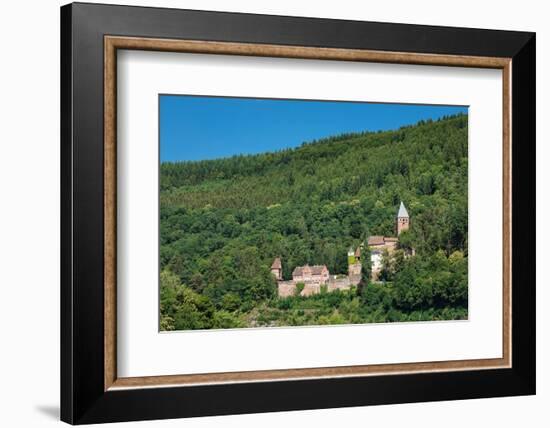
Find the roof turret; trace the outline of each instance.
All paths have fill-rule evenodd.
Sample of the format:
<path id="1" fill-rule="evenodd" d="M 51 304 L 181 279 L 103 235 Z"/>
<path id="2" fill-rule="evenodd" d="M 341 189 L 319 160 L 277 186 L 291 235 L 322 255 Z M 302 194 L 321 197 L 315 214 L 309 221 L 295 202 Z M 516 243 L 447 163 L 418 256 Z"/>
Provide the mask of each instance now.
<path id="1" fill-rule="evenodd" d="M 277 258 L 275 258 L 272 264 L 271 269 L 282 269 L 282 265 L 281 260 L 278 256 Z"/>
<path id="2" fill-rule="evenodd" d="M 399 218 L 409 218 L 409 215 L 405 206 L 402 201 L 401 202 L 397 216 Z"/>

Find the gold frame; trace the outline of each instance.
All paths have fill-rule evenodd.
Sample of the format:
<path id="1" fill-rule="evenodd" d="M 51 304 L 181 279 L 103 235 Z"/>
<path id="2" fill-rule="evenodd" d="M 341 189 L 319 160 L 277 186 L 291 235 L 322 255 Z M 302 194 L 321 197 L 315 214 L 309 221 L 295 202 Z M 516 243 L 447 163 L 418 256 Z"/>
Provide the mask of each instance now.
<path id="1" fill-rule="evenodd" d="M 511 209 L 511 184 L 512 180 L 511 145 L 511 58 L 488 57 L 390 52 L 362 50 L 222 42 L 105 36 L 104 41 L 104 390 L 134 388 L 265 381 L 336 377 L 350 377 L 374 375 L 504 368 L 511 368 Z M 406 64 L 452 66 L 501 69 L 503 74 L 503 277 L 503 358 L 373 365 L 215 373 L 121 378 L 117 378 L 116 359 L 116 172 L 116 53 L 118 49 L 162 51 L 193 53 L 293 58 Z"/>

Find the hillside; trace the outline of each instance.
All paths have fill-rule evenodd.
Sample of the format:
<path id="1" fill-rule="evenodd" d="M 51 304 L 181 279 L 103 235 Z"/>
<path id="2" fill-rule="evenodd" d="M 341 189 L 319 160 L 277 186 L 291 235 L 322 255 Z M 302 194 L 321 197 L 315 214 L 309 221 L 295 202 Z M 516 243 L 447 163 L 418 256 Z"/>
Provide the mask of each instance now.
<path id="1" fill-rule="evenodd" d="M 283 276 L 288 279 L 294 266 L 305 264 L 326 264 L 331 273 L 345 273 L 347 268 L 347 249 L 358 244 L 368 235 L 393 235 L 395 210 L 403 199 L 411 214 L 411 229 L 405 238 L 406 244 L 416 249 L 417 258 L 428 260 L 438 254 L 448 260 L 450 255 L 457 252 L 467 258 L 467 190 L 468 176 L 467 115 L 457 115 L 401 128 L 394 131 L 345 134 L 303 144 L 299 147 L 278 152 L 194 162 L 162 163 L 161 168 L 161 268 L 166 282 L 183 285 L 209 308 L 197 309 L 199 313 L 222 311 L 226 318 L 238 314 L 241 323 L 257 303 L 274 299 L 275 285 L 268 269 L 275 256 L 283 258 Z M 173 322 L 178 313 L 166 299 L 161 309 Z"/>

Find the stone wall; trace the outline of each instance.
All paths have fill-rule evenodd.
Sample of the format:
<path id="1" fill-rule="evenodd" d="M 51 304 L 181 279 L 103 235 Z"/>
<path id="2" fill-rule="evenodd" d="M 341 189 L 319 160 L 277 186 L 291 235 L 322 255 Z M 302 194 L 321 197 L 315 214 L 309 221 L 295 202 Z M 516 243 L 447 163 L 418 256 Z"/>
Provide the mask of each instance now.
<path id="1" fill-rule="evenodd" d="M 304 288 L 300 294 L 302 296 L 309 296 L 320 293 L 320 289 L 321 285 L 318 283 L 306 283 L 304 287 Z"/>
<path id="2" fill-rule="evenodd" d="M 306 282 L 303 289 L 300 294 L 302 296 L 309 296 L 321 293 L 321 288 L 325 286 L 328 293 L 338 289 L 343 290 L 348 290 L 359 283 L 361 279 L 361 275 L 351 275 L 339 278 L 332 277 L 324 284 L 319 283 L 318 281 Z M 278 297 L 288 297 L 296 295 L 296 284 L 299 284 L 293 280 L 287 281 L 278 281 Z"/>
<path id="3" fill-rule="evenodd" d="M 296 286 L 294 282 L 292 281 L 279 281 L 278 284 L 278 296 L 281 297 L 286 297 L 293 296 L 295 293 Z"/>
<path id="4" fill-rule="evenodd" d="M 351 285 L 355 286 L 359 284 L 361 280 L 361 274 L 357 274 L 359 275 L 349 275 L 349 280 Z"/>
<path id="5" fill-rule="evenodd" d="M 351 285 L 350 278 L 348 277 L 344 277 L 342 278 L 338 278 L 330 279 L 327 285 L 327 291 L 331 292 L 337 289 L 343 290 L 347 290 L 351 288 L 352 283 Z"/>
<path id="6" fill-rule="evenodd" d="M 278 297 L 286 297 L 295 296 L 296 292 L 296 282 L 292 281 L 278 281 Z M 300 294 L 302 296 L 310 296 L 315 294 L 319 294 L 321 289 L 321 285 L 317 282 L 304 283 L 304 287 Z"/>
<path id="7" fill-rule="evenodd" d="M 360 262 L 356 262 L 358 263 L 350 264 L 348 266 L 348 274 L 351 276 L 361 275 L 362 266 Z"/>

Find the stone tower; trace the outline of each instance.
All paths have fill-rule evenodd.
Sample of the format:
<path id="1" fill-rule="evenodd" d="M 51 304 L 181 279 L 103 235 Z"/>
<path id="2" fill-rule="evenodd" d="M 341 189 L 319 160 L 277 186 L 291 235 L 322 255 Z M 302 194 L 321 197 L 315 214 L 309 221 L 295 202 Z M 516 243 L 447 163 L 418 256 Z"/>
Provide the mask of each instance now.
<path id="1" fill-rule="evenodd" d="M 277 281 L 281 281 L 283 279 L 282 276 L 282 265 L 281 260 L 278 256 L 272 264 L 271 268 L 271 272 L 275 277 Z"/>
<path id="2" fill-rule="evenodd" d="M 396 220 L 396 226 L 397 234 L 398 236 L 401 232 L 409 229 L 410 221 L 409 215 L 402 201 L 401 201 Z"/>
<path id="3" fill-rule="evenodd" d="M 362 267 L 361 262 L 361 251 L 360 247 L 356 247 L 358 248 L 354 251 L 352 247 L 348 252 L 348 275 L 350 279 L 356 278 L 360 279 Z"/>

